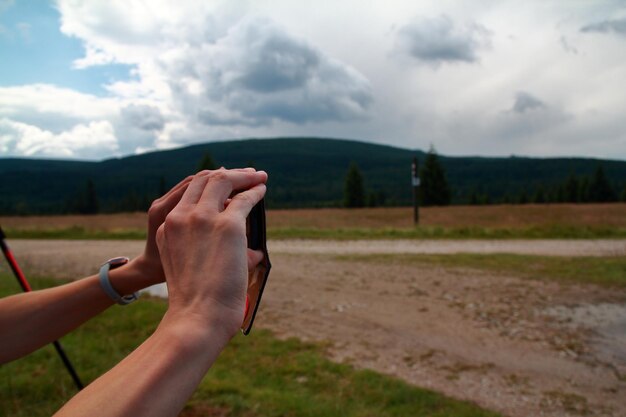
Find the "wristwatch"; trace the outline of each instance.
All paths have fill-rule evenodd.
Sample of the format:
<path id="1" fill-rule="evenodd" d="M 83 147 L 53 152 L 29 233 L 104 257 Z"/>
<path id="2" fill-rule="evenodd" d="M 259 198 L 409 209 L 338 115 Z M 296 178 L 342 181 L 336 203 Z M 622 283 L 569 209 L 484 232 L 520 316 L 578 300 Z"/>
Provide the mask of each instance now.
<path id="1" fill-rule="evenodd" d="M 109 278 L 109 271 L 124 265 L 129 262 L 129 258 L 125 257 L 117 257 L 108 260 L 100 267 L 99 276 L 99 281 L 102 288 L 107 295 L 118 304 L 123 305 L 129 304 L 137 300 L 139 296 L 138 292 L 131 294 L 122 296 L 111 285 Z"/>

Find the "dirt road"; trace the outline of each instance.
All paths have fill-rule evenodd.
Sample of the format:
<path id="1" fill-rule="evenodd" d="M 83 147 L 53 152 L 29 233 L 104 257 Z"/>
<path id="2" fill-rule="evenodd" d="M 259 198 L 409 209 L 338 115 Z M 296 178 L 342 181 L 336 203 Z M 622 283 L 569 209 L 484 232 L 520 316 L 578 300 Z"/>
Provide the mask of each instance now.
<path id="1" fill-rule="evenodd" d="M 268 242 L 270 253 L 291 254 L 325 254 L 329 255 L 350 254 L 441 254 L 464 253 L 509 253 L 533 255 L 568 256 L 626 256 L 626 240 L 611 239 L 583 240 L 447 240 L 371 240 L 349 241 L 301 240 L 280 240 Z M 15 252 L 30 266 L 37 268 L 38 263 L 44 265 L 43 273 L 66 278 L 92 273 L 94 266 L 99 264 L 104 259 L 122 254 L 132 257 L 140 253 L 144 242 L 127 240 L 123 241 L 106 240 L 102 241 L 44 240 L 13 240 L 11 245 Z"/>
<path id="2" fill-rule="evenodd" d="M 285 241 L 271 243 L 273 270 L 259 315 L 259 325 L 271 329 L 281 337 L 295 336 L 303 339 L 330 341 L 329 355 L 336 360 L 394 375 L 419 386 L 426 387 L 500 411 L 509 416 L 626 416 L 626 292 L 581 285 L 565 285 L 543 280 L 529 280 L 474 270 L 440 268 L 379 261 L 358 262 L 337 260 L 333 255 L 339 253 L 406 253 L 503 252 L 562 255 L 626 255 L 626 243 L 622 241 L 447 241 L 401 242 L 403 241 L 361 242 Z M 33 273 L 72 277 L 93 273 L 103 259 L 120 254 L 137 255 L 142 249 L 141 242 L 83 241 L 35 241 L 19 240 L 11 242 L 16 255 L 27 270 Z"/>

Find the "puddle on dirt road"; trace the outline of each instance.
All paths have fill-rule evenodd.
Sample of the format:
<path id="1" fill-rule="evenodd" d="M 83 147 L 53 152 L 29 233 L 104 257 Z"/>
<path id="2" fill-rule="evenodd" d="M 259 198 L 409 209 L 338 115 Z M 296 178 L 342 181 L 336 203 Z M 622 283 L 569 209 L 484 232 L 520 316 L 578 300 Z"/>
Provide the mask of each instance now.
<path id="1" fill-rule="evenodd" d="M 626 304 L 600 303 L 602 304 L 581 304 L 573 307 L 563 306 L 556 306 L 545 309 L 542 313 L 555 319 L 561 324 L 574 329 L 582 328 L 592 330 L 593 334 L 591 344 L 601 360 L 607 361 L 619 369 L 626 371 Z"/>

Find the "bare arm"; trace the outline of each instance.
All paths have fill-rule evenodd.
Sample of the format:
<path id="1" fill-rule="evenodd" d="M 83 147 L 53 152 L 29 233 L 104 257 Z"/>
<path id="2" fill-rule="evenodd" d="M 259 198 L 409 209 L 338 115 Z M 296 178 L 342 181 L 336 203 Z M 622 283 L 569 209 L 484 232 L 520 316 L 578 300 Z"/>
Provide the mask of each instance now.
<path id="1" fill-rule="evenodd" d="M 59 338 L 112 305 L 113 301 L 101 289 L 97 274 L 84 279 L 53 288 L 16 295 L 0 299 L 0 364 L 19 358 Z M 126 295 L 165 280 L 156 242 L 156 232 L 168 213 L 176 206 L 193 177 L 188 177 L 173 188 L 165 195 L 154 202 L 149 211 L 148 236 L 144 253 L 126 265 L 109 273 L 111 283 L 118 293 Z M 98 265 L 93 265 L 96 270 Z"/>
<path id="2" fill-rule="evenodd" d="M 25 355 L 63 336 L 112 305 L 113 301 L 102 291 L 97 274 L 84 279 L 49 289 L 20 294 L 0 299 L 0 355 L 0 363 L 5 363 Z M 113 287 L 122 294 L 129 294 L 150 285 L 143 272 L 146 268 L 141 265 L 141 257 L 120 268 L 110 271 L 110 277 Z"/>
<path id="3" fill-rule="evenodd" d="M 220 170 L 209 175 L 195 177 L 176 206 L 158 229 L 157 242 L 169 292 L 169 307 L 157 330 L 138 348 L 121 362 L 74 397 L 58 412 L 57 416 L 176 416 L 228 341 L 236 334 L 243 320 L 250 254 L 246 247 L 245 219 L 252 208 L 264 196 L 267 176 L 264 172 Z M 229 200 L 232 191 L 246 190 Z M 253 264 L 260 262 L 262 255 L 257 253 Z"/>

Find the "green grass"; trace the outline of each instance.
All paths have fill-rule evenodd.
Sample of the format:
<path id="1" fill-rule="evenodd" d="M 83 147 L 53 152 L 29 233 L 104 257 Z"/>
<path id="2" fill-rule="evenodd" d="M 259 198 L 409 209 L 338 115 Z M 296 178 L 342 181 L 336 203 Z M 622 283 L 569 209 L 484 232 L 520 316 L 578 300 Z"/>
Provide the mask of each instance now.
<path id="1" fill-rule="evenodd" d="M 411 386 L 399 380 L 370 371 L 356 370 L 350 365 L 333 363 L 325 358 L 323 346 L 291 339 L 284 341 L 278 340 L 267 331 L 255 329 L 249 337 L 237 336 L 222 354 L 190 401 L 186 409 L 189 415 L 200 415 L 204 411 L 214 408 L 227 411 L 232 416 L 386 416 L 478 417 L 499 415 L 469 403 L 451 399 L 437 393 Z M 112 308 L 61 340 L 66 351 L 84 381 L 89 382 L 113 366 L 133 349 L 152 332 L 166 308 L 162 300 L 144 299 L 125 308 Z M 28 356 L 0 367 L 0 414 L 17 417 L 49 416 L 75 393 L 72 383 L 50 345 Z M 17 291 L 17 285 L 9 274 L 0 274 L 0 297 Z M 57 280 L 32 280 L 35 288 L 58 284 Z M 133 383 L 131 374 L 128 383 Z"/>
<path id="2" fill-rule="evenodd" d="M 597 239 L 601 238 L 616 239 L 626 239 L 626 228 L 602 227 L 579 227 L 554 225 L 517 228 L 494 228 L 472 227 L 450 228 L 430 226 L 411 228 L 343 228 L 331 229 L 309 228 L 268 228 L 268 235 L 270 239 L 318 239 L 343 240 L 392 239 Z M 145 230 L 135 229 L 127 229 L 110 231 L 102 230 L 93 230 L 75 226 L 68 228 L 28 229 L 4 229 L 8 237 L 15 238 L 44 239 L 109 239 L 142 240 L 147 236 Z"/>
<path id="3" fill-rule="evenodd" d="M 67 228 L 28 229 L 24 229 L 4 228 L 5 234 L 12 239 L 62 239 L 85 240 L 111 240 L 115 239 L 126 240 L 146 240 L 146 230 L 132 229 L 124 229 L 112 231 L 87 229 L 79 226 L 74 226 Z"/>
<path id="4" fill-rule="evenodd" d="M 489 271 L 536 279 L 550 279 L 563 282 L 601 285 L 611 287 L 626 289 L 626 257 L 621 256 L 609 257 L 575 257 L 543 256 L 508 254 L 462 254 L 436 255 L 408 254 L 352 255 L 338 256 L 334 258 L 341 260 L 390 264 L 395 262 L 415 264 L 428 266 L 433 265 L 456 268 L 469 268 Z"/>

